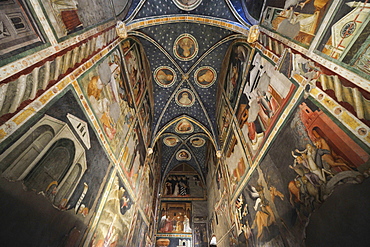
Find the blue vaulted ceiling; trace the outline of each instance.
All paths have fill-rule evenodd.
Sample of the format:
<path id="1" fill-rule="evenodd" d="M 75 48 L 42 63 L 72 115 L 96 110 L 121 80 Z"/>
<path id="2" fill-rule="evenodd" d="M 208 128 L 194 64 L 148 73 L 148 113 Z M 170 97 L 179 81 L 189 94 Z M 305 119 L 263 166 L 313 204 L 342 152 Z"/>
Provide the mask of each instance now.
<path id="1" fill-rule="evenodd" d="M 154 111 L 152 129 L 152 141 L 151 146 L 160 145 L 163 179 L 175 167 L 181 163 L 190 164 L 204 179 L 207 171 L 206 157 L 208 144 L 213 145 L 215 149 L 219 149 L 216 121 L 216 99 L 219 77 L 226 52 L 232 41 L 242 36 L 224 25 L 211 24 L 205 20 L 215 20 L 225 23 L 241 26 L 248 30 L 250 26 L 257 23 L 256 9 L 261 10 L 263 1 L 247 0 L 203 0 L 195 9 L 187 11 L 181 9 L 176 5 L 175 1 L 186 4 L 187 0 L 132 0 L 131 5 L 125 20 L 126 25 L 143 20 L 162 20 L 156 24 L 147 25 L 129 32 L 128 34 L 137 37 L 143 46 L 149 62 L 152 75 L 154 102 Z M 184 34 L 189 35 L 195 39 L 196 47 L 191 47 L 196 51 L 191 58 L 184 59 L 176 53 L 176 42 Z M 207 86 L 201 85 L 194 76 L 196 72 L 209 67 L 213 68 L 216 73 L 216 79 L 214 83 Z M 165 86 L 155 82 L 154 74 L 163 67 L 168 71 L 172 70 L 176 76 L 176 80 Z M 193 103 L 189 105 L 183 105 L 179 104 L 178 98 L 184 90 L 190 92 Z M 180 121 L 189 121 L 193 127 L 192 132 L 182 133 L 175 130 Z M 173 20 L 180 16 L 187 16 L 200 17 L 203 21 L 194 22 L 178 21 L 162 21 L 164 17 Z M 190 156 L 187 160 L 179 160 L 178 153 L 182 150 L 186 150 Z M 175 145 L 164 145 L 167 137 L 172 137 L 178 140 Z M 207 140 L 205 145 L 192 145 L 192 140 L 203 140 Z"/>

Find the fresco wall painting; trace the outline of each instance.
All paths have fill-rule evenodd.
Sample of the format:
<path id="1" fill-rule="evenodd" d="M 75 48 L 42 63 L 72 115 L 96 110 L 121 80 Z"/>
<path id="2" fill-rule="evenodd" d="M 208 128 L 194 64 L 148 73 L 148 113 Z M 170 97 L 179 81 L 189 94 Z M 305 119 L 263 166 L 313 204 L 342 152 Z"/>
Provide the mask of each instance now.
<path id="1" fill-rule="evenodd" d="M 355 116 L 356 116 L 356 120 L 361 122 L 370 127 L 370 95 L 352 81 L 346 79 L 334 72 L 298 53 L 293 52 L 290 48 L 284 50 L 277 66 L 277 70 L 288 78 L 293 79 L 305 87 L 306 94 L 307 92 L 313 93 L 312 89 L 321 88 L 329 98 L 330 97 L 332 101 L 336 101 L 339 105 Z M 316 98 L 324 104 L 328 100 L 322 100 L 325 98 L 323 92 L 314 92 L 317 94 Z M 339 116 L 342 111 L 339 106 L 334 108 L 333 114 Z M 364 135 L 360 133 L 357 134 Z"/>
<path id="2" fill-rule="evenodd" d="M 104 134 L 112 149 L 117 159 L 125 140 L 125 138 L 133 121 L 134 109 L 126 100 L 127 91 L 125 85 L 126 83 L 121 73 L 122 69 L 122 61 L 120 53 L 118 49 L 116 49 L 90 70 L 78 79 L 78 81 L 94 113 L 104 132 Z"/>
<path id="3" fill-rule="evenodd" d="M 256 155 L 262 144 L 266 139 L 282 111 L 290 99 L 297 86 L 294 84 L 275 68 L 265 57 L 261 56 L 259 52 L 256 52 L 252 62 L 251 69 L 240 99 L 236 114 L 241 129 L 247 144 L 248 150 L 252 157 Z"/>
<path id="4" fill-rule="evenodd" d="M 354 1 L 349 0 L 337 2 L 338 1 L 285 1 L 284 5 L 272 0 L 267 2 L 262 21 L 262 26 L 275 31 L 285 36 L 298 42 L 305 47 L 309 47 L 312 43 L 317 53 L 365 77 L 369 78 L 370 71 L 367 65 L 369 58 L 369 48 L 370 42 L 367 30 L 370 24 L 369 19 L 370 14 L 368 9 L 369 4 L 366 0 Z M 267 47 L 280 55 L 282 50 L 275 40 L 270 40 L 271 43 L 261 41 Z M 318 34 L 317 31 L 319 26 L 325 26 Z M 330 16 L 325 16 L 325 12 L 330 12 Z M 261 38 L 270 39 L 262 35 Z M 319 37 L 314 40 L 315 36 Z"/>
<path id="5" fill-rule="evenodd" d="M 370 5 L 367 1 L 347 1 L 341 1 L 337 7 L 332 19 L 328 25 L 318 45 L 317 50 L 330 57 L 338 60 L 350 65 L 355 65 L 359 70 L 369 74 L 370 72 L 368 67 L 363 63 L 368 59 L 369 53 L 368 49 L 369 43 L 368 34 L 366 31 L 369 27 L 369 19 L 370 13 L 368 9 Z"/>
<path id="6" fill-rule="evenodd" d="M 152 112 L 152 110 L 149 97 L 149 93 L 148 90 L 143 98 L 143 100 L 141 106 L 139 110 L 139 116 L 143 137 L 144 139 L 145 137 L 144 143 L 145 141 L 146 146 L 149 146 L 151 139 L 151 126 L 153 117 Z"/>
<path id="7" fill-rule="evenodd" d="M 127 143 L 123 148 L 123 154 L 122 158 L 120 162 L 122 168 L 130 182 L 131 186 L 138 192 L 140 178 L 141 178 L 145 169 L 144 167 L 146 154 L 146 150 L 144 142 L 141 134 L 140 127 L 138 121 L 133 125 L 135 126 L 130 132 Z"/>
<path id="8" fill-rule="evenodd" d="M 153 200 L 157 198 L 157 192 L 156 185 L 155 187 L 156 182 L 149 164 L 150 161 L 146 161 L 143 167 L 143 171 L 139 183 L 140 187 L 138 191 L 138 196 L 137 200 L 144 212 L 147 217 L 148 218 L 149 218 L 155 213 L 153 210 L 152 205 Z"/>
<path id="9" fill-rule="evenodd" d="M 129 83 L 133 96 L 134 101 L 136 105 L 139 105 L 141 99 L 144 93 L 146 86 L 146 76 L 144 70 L 144 65 L 143 56 L 139 46 L 135 41 L 129 39 L 123 42 L 121 46 L 123 53 L 125 73 L 126 78 Z"/>
<path id="10" fill-rule="evenodd" d="M 162 201 L 160 207 L 160 219 L 158 223 L 156 238 L 156 246 L 166 246 L 170 247 L 185 246 L 191 247 L 192 246 L 192 213 L 191 202 L 186 202 L 182 201 L 176 202 L 166 201 Z"/>
<path id="11" fill-rule="evenodd" d="M 259 166 L 250 179 L 248 184 L 236 201 L 236 209 L 239 225 L 239 241 L 250 242 L 252 246 L 256 245 L 256 240 L 271 244 L 273 240 L 274 246 L 299 246 L 304 244 L 305 234 L 305 228 L 310 217 L 313 212 L 323 206 L 330 195 L 340 184 L 353 183 L 361 183 L 369 171 L 369 150 L 364 149 L 359 145 L 341 128 L 310 99 L 306 99 L 301 102 L 279 134 Z M 258 206 L 263 210 L 258 214 Z M 252 208 L 251 198 L 255 203 Z"/>
<path id="12" fill-rule="evenodd" d="M 231 46 L 229 51 L 229 55 L 226 55 L 227 59 L 228 67 L 227 65 L 227 70 L 224 81 L 224 89 L 226 97 L 229 101 L 233 109 L 234 109 L 238 99 L 240 92 L 241 87 L 245 84 L 247 77 L 249 69 L 250 62 L 250 58 L 254 51 L 248 46 L 246 42 L 237 42 Z"/>
<path id="13" fill-rule="evenodd" d="M 243 145 L 236 130 L 235 124 L 232 125 L 232 130 L 225 145 L 224 151 L 225 159 L 224 163 L 227 168 L 227 172 L 228 176 L 227 176 L 230 188 L 230 193 L 233 194 L 238 184 L 244 176 L 247 171 L 248 171 L 250 164 L 243 147 Z"/>
<path id="14" fill-rule="evenodd" d="M 178 174 L 175 172 L 170 172 L 167 178 L 164 183 L 163 188 L 163 194 L 162 194 L 164 198 L 205 198 L 205 188 L 203 183 L 200 178 L 199 174 L 192 169 L 190 169 L 194 171 L 188 174 L 184 174 L 180 172 Z"/>
<path id="15" fill-rule="evenodd" d="M 103 190 L 107 177 L 110 173 L 110 162 L 99 142 L 86 117 L 80 107 L 75 95 L 71 90 L 67 89 L 66 92 L 61 93 L 58 98 L 44 107 L 42 111 L 23 126 L 17 134 L 17 141 L 3 142 L 2 147 L 3 152 L 0 156 L 2 200 L 8 202 L 2 208 L 8 212 L 7 216 L 3 215 L 2 220 L 8 227 L 2 227 L 2 239 L 12 238 L 11 242 L 17 245 L 24 245 L 22 238 L 17 239 L 14 235 L 22 235 L 26 232 L 32 231 L 29 241 L 35 241 L 43 245 L 52 245 L 56 243 L 80 243 L 96 210 L 96 206 Z M 17 229 L 13 229 L 14 222 L 22 222 L 21 226 L 17 224 Z M 25 212 L 24 203 L 29 205 Z M 56 226 L 55 222 L 61 223 Z M 19 204 L 19 200 L 24 202 Z M 45 235 L 45 231 L 49 232 Z"/>
<path id="16" fill-rule="evenodd" d="M 93 247 L 98 246 L 127 246 L 128 236 L 131 228 L 131 224 L 133 217 L 134 219 L 135 210 L 132 199 L 127 192 L 123 183 L 121 179 L 116 174 L 113 179 L 109 192 L 97 225 L 92 238 L 89 245 Z"/>
<path id="17" fill-rule="evenodd" d="M 129 239 L 127 245 L 128 246 L 132 246 L 143 247 L 147 246 L 146 241 L 148 233 L 148 227 L 138 210 L 136 210 L 136 214 L 134 217 L 134 219 L 131 227 L 131 231 L 129 235 Z"/>
<path id="18" fill-rule="evenodd" d="M 4 55 L 14 55 L 29 49 L 45 43 L 45 41 L 41 34 L 36 25 L 34 25 L 34 20 L 27 2 L 19 1 L 5 0 L 0 3 L 1 8 L 0 9 L 0 59 L 4 59 L 8 58 Z"/>
<path id="19" fill-rule="evenodd" d="M 310 1 L 286 1 L 283 3 L 276 3 L 276 1 L 267 1 L 261 24 L 268 28 L 276 31 L 282 35 L 299 42 L 308 47 L 313 40 L 320 24 L 324 16 L 332 1 L 331 0 L 317 1 Z"/>
<path id="20" fill-rule="evenodd" d="M 250 178 L 248 184 L 237 198 L 235 202 L 235 207 L 236 226 L 239 245 L 254 246 L 266 245 L 269 246 L 290 246 L 285 244 L 278 227 L 279 224 L 274 203 L 276 201 L 284 201 L 285 199 L 283 194 L 279 190 L 272 186 L 268 187 L 261 171 L 261 169 L 257 168 Z"/>
<path id="21" fill-rule="evenodd" d="M 227 194 L 223 194 L 218 202 L 215 203 L 213 208 L 214 212 L 213 226 L 212 231 L 210 234 L 211 237 L 214 233 L 218 237 L 217 244 L 223 246 L 233 246 L 231 245 L 230 244 L 230 239 L 227 237 L 222 237 L 223 235 L 224 234 L 228 232 L 232 227 L 232 218 L 230 210 L 230 206 L 229 195 Z"/>
<path id="22" fill-rule="evenodd" d="M 230 130 L 232 115 L 231 111 L 224 97 L 222 97 L 221 96 L 219 108 L 218 106 L 219 111 L 217 125 L 218 123 L 218 131 L 220 143 L 222 145 L 225 143 L 228 132 Z"/>
<path id="23" fill-rule="evenodd" d="M 46 17 L 53 29 L 57 37 L 60 38 L 84 29 L 90 27 L 94 26 L 105 21 L 111 20 L 114 18 L 113 11 L 110 5 L 105 4 L 105 2 L 101 0 L 94 0 L 89 3 L 79 0 L 52 0 L 54 1 L 41 0 L 42 5 L 45 10 Z"/>

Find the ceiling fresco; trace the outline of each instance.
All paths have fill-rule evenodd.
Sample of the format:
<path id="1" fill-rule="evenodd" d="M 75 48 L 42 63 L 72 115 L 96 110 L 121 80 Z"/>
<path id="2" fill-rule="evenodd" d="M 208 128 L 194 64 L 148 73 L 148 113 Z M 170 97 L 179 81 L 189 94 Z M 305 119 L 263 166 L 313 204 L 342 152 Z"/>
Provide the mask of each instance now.
<path id="1" fill-rule="evenodd" d="M 174 168 L 180 164 L 187 164 L 194 168 L 204 180 L 207 169 L 206 159 L 208 146 L 213 145 L 215 149 L 219 150 L 219 142 L 216 117 L 216 97 L 225 55 L 231 43 L 242 36 L 227 26 L 239 26 L 247 29 L 258 22 L 260 10 L 264 1 L 253 1 L 217 0 L 213 1 L 191 0 L 173 0 L 143 1 L 133 0 L 130 5 L 127 16 L 123 21 L 128 25 L 139 22 L 150 23 L 130 31 L 128 35 L 135 36 L 142 44 L 149 62 L 152 75 L 154 106 L 151 147 L 159 145 L 162 167 L 163 178 Z M 195 21 L 183 21 L 188 16 L 199 18 Z M 219 25 L 213 22 L 218 21 Z"/>

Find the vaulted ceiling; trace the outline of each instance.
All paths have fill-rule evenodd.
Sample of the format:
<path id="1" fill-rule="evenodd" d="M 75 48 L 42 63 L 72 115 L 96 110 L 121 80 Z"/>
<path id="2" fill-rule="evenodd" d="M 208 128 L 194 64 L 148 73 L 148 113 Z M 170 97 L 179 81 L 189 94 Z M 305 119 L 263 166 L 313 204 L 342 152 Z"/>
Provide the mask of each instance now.
<path id="1" fill-rule="evenodd" d="M 176 166 L 184 163 L 190 165 L 204 178 L 207 170 L 207 147 L 212 144 L 215 150 L 219 149 L 218 135 L 216 122 L 217 108 L 217 93 L 218 85 L 222 79 L 223 61 L 232 42 L 245 36 L 250 26 L 258 23 L 259 16 L 264 1 L 244 0 L 168 0 L 144 1 L 134 0 L 128 2 L 126 6 L 122 5 L 122 17 L 128 30 L 128 34 L 137 38 L 143 46 L 149 62 L 152 75 L 154 108 L 152 127 L 152 136 L 151 147 L 157 144 L 161 153 L 161 164 L 163 177 Z M 113 1 L 115 5 L 121 1 Z"/>

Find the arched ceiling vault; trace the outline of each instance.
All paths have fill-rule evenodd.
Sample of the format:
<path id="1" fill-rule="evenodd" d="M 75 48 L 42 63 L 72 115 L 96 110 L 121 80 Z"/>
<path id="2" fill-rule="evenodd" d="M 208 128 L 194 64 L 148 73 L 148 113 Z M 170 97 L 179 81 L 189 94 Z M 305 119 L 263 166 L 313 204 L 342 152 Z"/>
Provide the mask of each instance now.
<path id="1" fill-rule="evenodd" d="M 258 23 L 258 18 L 255 9 L 261 9 L 264 1 L 244 0 L 215 0 L 211 1 L 201 0 L 132 0 L 128 12 L 124 21 L 128 35 L 136 37 L 141 43 L 148 59 L 152 75 L 154 106 L 151 143 L 150 148 L 157 144 L 161 153 L 162 175 L 163 179 L 175 166 L 184 163 L 189 165 L 199 173 L 204 181 L 207 170 L 207 150 L 210 145 L 219 150 L 218 132 L 216 122 L 216 113 L 217 91 L 224 58 L 228 48 L 233 41 L 246 36 L 250 26 Z"/>

